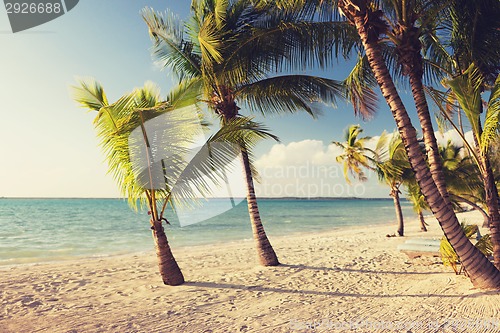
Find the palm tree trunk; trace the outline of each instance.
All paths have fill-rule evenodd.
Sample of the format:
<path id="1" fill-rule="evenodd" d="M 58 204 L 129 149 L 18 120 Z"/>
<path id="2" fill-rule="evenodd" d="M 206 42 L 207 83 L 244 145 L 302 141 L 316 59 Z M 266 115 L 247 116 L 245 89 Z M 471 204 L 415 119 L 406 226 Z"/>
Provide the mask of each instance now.
<path id="1" fill-rule="evenodd" d="M 484 186 L 486 194 L 486 203 L 490 219 L 489 221 L 490 235 L 493 247 L 493 253 L 494 263 L 497 268 L 500 269 L 500 219 L 498 199 L 498 193 L 491 166 L 488 156 L 485 154 L 480 154 L 480 159 L 483 166 L 482 171 L 482 177 L 484 182 Z"/>
<path id="2" fill-rule="evenodd" d="M 427 202 L 441 226 L 446 237 L 457 253 L 472 282 L 476 287 L 489 288 L 500 288 L 500 271 L 476 248 L 472 244 L 465 235 L 454 212 L 441 195 L 431 175 L 417 140 L 417 135 L 392 79 L 384 60 L 379 43 L 379 26 L 371 25 L 371 18 L 378 16 L 368 12 L 366 1 L 353 1 L 359 5 L 346 4 L 343 0 L 338 2 L 342 11 L 355 25 L 364 47 L 371 68 L 395 120 L 407 153 L 411 167 L 415 173 L 418 183 Z"/>
<path id="3" fill-rule="evenodd" d="M 446 186 L 443 170 L 443 165 L 435 135 L 422 81 L 423 72 L 422 67 L 422 62 L 420 52 L 418 52 L 413 59 L 414 69 L 409 72 L 410 84 L 418 116 L 423 133 L 423 137 L 427 153 L 429 166 L 432 177 L 440 193 L 445 201 L 450 205 L 449 195 Z"/>
<path id="4" fill-rule="evenodd" d="M 261 219 L 254 188 L 252 171 L 248 154 L 245 148 L 245 144 L 243 141 L 240 146 L 241 154 L 241 158 L 243 166 L 243 170 L 247 188 L 247 200 L 248 208 L 254 239 L 256 243 L 257 254 L 260 262 L 263 266 L 276 266 L 280 264 L 276 254 L 265 232 Z M 239 108 L 235 102 L 231 90 L 223 86 L 219 87 L 223 92 L 224 99 L 220 102 L 217 102 L 219 106 L 219 111 L 218 113 L 222 115 L 224 123 L 237 117 Z"/>
<path id="5" fill-rule="evenodd" d="M 491 242 L 492 240 L 494 264 L 500 270 L 500 217 L 498 199 L 498 193 L 492 167 L 488 156 L 480 147 L 478 137 L 482 136 L 482 127 L 479 122 L 479 133 L 475 133 L 473 135 L 479 159 L 479 163 L 481 164 L 480 169 L 485 190 L 485 199 L 488 212 L 490 218 L 489 223 Z"/>
<path id="6" fill-rule="evenodd" d="M 391 189 L 391 194 L 390 194 L 393 198 L 394 205 L 398 224 L 398 228 L 397 230 L 398 236 L 404 236 L 404 222 L 403 215 L 401 207 L 399 194 L 399 190 L 396 186 Z"/>
<path id="7" fill-rule="evenodd" d="M 161 221 L 151 221 L 152 227 L 152 232 L 155 243 L 155 247 L 158 261 L 159 269 L 162 279 L 164 284 L 173 286 L 180 285 L 184 283 L 184 278 L 182 273 L 172 253 Z"/>
<path id="8" fill-rule="evenodd" d="M 420 211 L 418 213 L 419 216 L 420 226 L 421 231 L 426 232 L 427 232 L 426 224 L 423 213 L 424 212 Z"/>
<path id="9" fill-rule="evenodd" d="M 256 243 L 258 257 L 261 264 L 265 266 L 275 266 L 279 265 L 279 262 L 275 252 L 269 240 L 268 239 L 261 221 L 259 210 L 255 194 L 252 174 L 248 154 L 244 149 L 242 149 L 241 156 L 247 188 L 247 199 L 248 209 L 250 217 L 254 239 Z"/>

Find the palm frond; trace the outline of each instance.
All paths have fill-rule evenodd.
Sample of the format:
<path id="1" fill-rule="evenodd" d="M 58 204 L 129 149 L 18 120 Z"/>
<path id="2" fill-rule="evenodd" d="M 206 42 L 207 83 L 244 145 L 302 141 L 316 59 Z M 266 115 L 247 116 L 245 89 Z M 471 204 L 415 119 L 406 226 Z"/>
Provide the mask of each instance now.
<path id="1" fill-rule="evenodd" d="M 197 37 L 201 51 L 202 60 L 204 65 L 207 66 L 214 61 L 219 64 L 223 61 L 223 57 L 221 53 L 222 41 L 220 34 L 219 36 L 220 31 L 217 26 L 215 15 L 211 14 L 205 17 L 200 28 L 198 32 Z"/>
<path id="2" fill-rule="evenodd" d="M 357 35 L 350 25 L 345 22 L 309 22 L 299 21 L 293 17 L 274 17 L 259 20 L 251 29 L 238 35 L 237 43 L 228 51 L 224 66 L 220 71 L 229 80 L 233 78 L 240 82 L 252 82 L 263 77 L 264 73 L 275 72 L 288 72 L 293 70 L 309 68 L 316 66 L 324 67 L 332 65 L 332 59 L 340 53 L 347 57 L 357 44 Z"/>
<path id="3" fill-rule="evenodd" d="M 197 147 L 195 153 L 186 165 L 182 167 L 182 172 L 175 178 L 176 180 L 172 187 L 172 193 L 171 198 L 175 205 L 192 205 L 194 199 L 201 196 L 205 196 L 209 195 L 215 186 L 220 186 L 225 174 L 230 167 L 234 166 L 234 160 L 240 155 L 242 148 L 250 155 L 255 145 L 262 139 L 270 138 L 279 141 L 277 137 L 272 134 L 262 124 L 255 122 L 250 117 L 238 117 L 224 123 L 217 132 L 209 137 L 201 147 Z M 258 174 L 252 165 L 252 172 L 256 177 Z"/>
<path id="4" fill-rule="evenodd" d="M 341 82 L 313 76 L 301 75 L 286 75 L 266 79 L 240 87 L 235 93 L 238 99 L 247 105 L 249 109 L 255 112 L 274 112 L 278 113 L 291 112 L 295 112 L 298 110 L 303 110 L 315 116 L 318 110 L 314 107 L 314 103 L 324 102 L 334 104 L 337 98 L 343 98 L 345 95 L 345 89 Z"/>
<path id="5" fill-rule="evenodd" d="M 346 98 L 348 98 L 353 106 L 355 115 L 361 115 L 364 119 L 368 119 L 377 113 L 378 99 L 372 88 L 377 85 L 372 71 L 370 70 L 366 56 L 364 57 L 358 54 L 358 60 L 346 79 L 343 81 L 346 88 Z"/>
<path id="6" fill-rule="evenodd" d="M 171 68 L 176 75 L 181 79 L 185 77 L 191 78 L 200 74 L 200 55 L 193 52 L 193 42 L 184 39 L 183 23 L 174 15 L 170 12 L 160 13 L 155 11 L 151 8 L 144 8 L 141 12 L 143 18 L 149 28 L 150 34 L 154 40 L 153 55 L 159 61 L 163 67 Z"/>
<path id="7" fill-rule="evenodd" d="M 108 101 L 102 85 L 92 78 L 81 78 L 77 79 L 79 86 L 72 86 L 73 99 L 79 103 L 81 107 L 94 111 L 98 111 L 100 108 L 108 105 Z"/>
<path id="8" fill-rule="evenodd" d="M 450 7 L 450 15 L 452 23 L 451 47 L 454 49 L 454 58 L 457 59 L 457 72 L 461 72 L 467 69 L 471 64 L 475 65 L 483 77 L 486 83 L 494 82 L 500 70 L 500 63 L 498 60 L 500 57 L 500 22 L 498 18 L 500 14 L 500 3 L 495 0 L 474 1 L 462 0 L 455 0 Z"/>
<path id="9" fill-rule="evenodd" d="M 450 99 L 456 100 L 455 99 L 453 94 L 453 98 L 450 97 L 450 92 L 443 92 L 438 90 L 431 87 L 424 87 L 427 96 L 429 96 L 433 102 L 435 106 L 437 106 L 441 116 L 454 128 L 455 132 L 459 135 L 463 142 L 465 147 L 467 147 L 468 151 L 474 159 L 477 165 L 480 165 L 479 158 L 476 149 L 474 149 L 465 137 L 464 133 L 460 130 L 453 120 L 451 116 L 451 108 L 454 103 L 450 103 Z"/>
<path id="10" fill-rule="evenodd" d="M 483 81 L 479 70 L 472 64 L 463 74 L 452 79 L 444 81 L 451 88 L 460 106 L 466 115 L 473 129 L 474 133 L 481 133 L 480 116 L 482 110 L 481 89 Z"/>
<path id="11" fill-rule="evenodd" d="M 201 90 L 203 82 L 199 77 L 195 77 L 195 78 L 183 80 L 175 87 L 171 90 L 167 96 L 167 103 L 174 109 L 178 109 L 195 104 L 199 102 L 201 98 Z"/>
<path id="12" fill-rule="evenodd" d="M 380 181 L 388 184 L 397 183 L 401 183 L 408 178 L 411 178 L 411 170 L 403 143 L 398 133 L 394 133 L 388 142 L 387 153 L 383 155 L 386 159 L 381 159 L 376 163 L 377 174 Z"/>
<path id="13" fill-rule="evenodd" d="M 217 29 L 222 29 L 226 21 L 227 12 L 226 11 L 229 6 L 229 1 L 227 0 L 217 0 L 215 1 L 214 12 L 214 16 Z"/>
<path id="14" fill-rule="evenodd" d="M 487 105 L 486 114 L 483 131 L 481 135 L 481 149 L 486 152 L 494 141 L 496 141 L 498 137 L 500 128 L 500 75 L 498 75 L 493 88 L 490 93 L 490 97 Z"/>

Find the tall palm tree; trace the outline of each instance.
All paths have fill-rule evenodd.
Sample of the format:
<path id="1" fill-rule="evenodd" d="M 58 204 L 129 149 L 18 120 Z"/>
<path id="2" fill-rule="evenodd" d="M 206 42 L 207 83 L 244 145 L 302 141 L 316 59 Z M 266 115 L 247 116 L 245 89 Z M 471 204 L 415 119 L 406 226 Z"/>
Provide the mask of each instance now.
<path id="1" fill-rule="evenodd" d="M 481 171 L 485 192 L 485 199 L 489 214 L 492 238 L 492 242 L 495 249 L 495 265 L 500 269 L 500 215 L 498 211 L 498 190 L 495 183 L 493 171 L 488 153 L 488 144 L 496 135 L 495 131 L 498 121 L 498 114 L 490 113 L 489 122 L 493 129 L 492 133 L 485 123 L 485 129 L 489 138 L 485 143 L 480 142 L 483 135 L 483 127 L 481 115 L 483 109 L 480 100 L 480 93 L 493 87 L 500 72 L 500 66 L 498 60 L 500 56 L 500 23 L 498 19 L 500 12 L 500 2 L 493 0 L 480 0 L 476 1 L 454 0 L 449 7 L 451 21 L 446 30 L 448 37 L 444 42 L 439 39 L 435 39 L 434 48 L 440 52 L 440 61 L 433 66 L 440 69 L 447 77 L 445 82 L 451 89 L 444 95 L 447 100 L 448 107 L 442 110 L 450 109 L 449 102 L 457 100 L 472 127 L 473 135 L 477 150 L 469 145 L 464 141 L 469 147 L 470 151 Z M 439 104 L 441 95 L 432 90 L 432 96 Z M 446 119 L 451 118 L 444 112 Z M 456 126 L 455 126 L 459 134 L 463 136 Z M 455 93 L 461 95 L 456 97 Z"/>
<path id="2" fill-rule="evenodd" d="M 281 6 L 291 8 L 303 7 L 313 11 L 320 7 L 320 13 L 335 7 L 341 15 L 345 16 L 348 22 L 354 26 L 360 38 L 369 65 L 386 101 L 390 108 L 408 154 L 410 163 L 420 187 L 431 209 L 453 247 L 457 249 L 457 253 L 470 275 L 471 280 L 475 285 L 483 287 L 498 287 L 500 283 L 500 271 L 493 266 L 484 255 L 474 248 L 461 229 L 452 207 L 446 197 L 446 192 L 443 196 L 440 191 L 440 183 L 436 176 L 436 168 L 433 166 L 434 174 L 430 170 L 420 150 L 415 129 L 412 124 L 405 107 L 398 93 L 386 62 L 386 49 L 382 47 L 383 40 L 387 39 L 389 28 L 384 12 L 379 7 L 380 1 L 364 0 L 334 0 L 330 1 L 316 0 L 305 0 L 297 2 L 286 0 L 275 1 Z"/>
<path id="3" fill-rule="evenodd" d="M 388 25 L 388 29 L 384 33 L 386 38 L 390 43 L 385 42 L 385 46 L 390 52 L 385 53 L 391 56 L 388 63 L 392 63 L 393 73 L 397 75 L 401 74 L 408 77 L 419 120 L 422 130 L 423 141 L 426 149 L 429 168 L 434 181 L 445 202 L 449 201 L 439 150 L 432 123 L 423 83 L 424 75 L 431 80 L 441 77 L 439 72 L 424 63 L 423 52 L 439 60 L 439 55 L 434 53 L 433 45 L 429 45 L 428 40 L 433 41 L 436 37 L 437 32 L 446 21 L 447 17 L 447 6 L 450 1 L 432 0 L 393 0 L 380 2 L 385 21 Z M 425 68 L 428 73 L 423 73 Z"/>
<path id="4" fill-rule="evenodd" d="M 94 124 L 109 166 L 109 171 L 115 178 L 123 194 L 133 208 L 137 208 L 139 204 L 147 206 L 151 217 L 150 222 L 158 260 L 159 269 L 164 285 L 179 285 L 184 283 L 184 277 L 173 255 L 164 230 L 163 222 L 169 223 L 164 214 L 168 202 L 172 207 L 187 203 L 201 195 L 205 196 L 211 192 L 206 178 L 214 184 L 219 184 L 221 180 L 221 173 L 212 171 L 223 170 L 240 153 L 237 144 L 244 138 L 248 145 L 253 145 L 256 139 L 268 136 L 267 131 L 247 118 L 242 118 L 230 123 L 209 138 L 205 144 L 193 154 L 190 149 L 195 137 L 203 133 L 199 117 L 193 110 L 181 106 L 192 105 L 192 96 L 182 89 L 172 91 L 166 102 L 160 99 L 159 89 L 150 83 L 125 95 L 112 104 L 109 103 L 101 85 L 93 80 L 82 80 L 74 90 L 74 98 L 82 107 L 97 112 Z"/>
<path id="5" fill-rule="evenodd" d="M 442 196 L 432 176 L 421 151 L 417 138 L 417 134 L 390 74 L 379 43 L 381 37 L 387 33 L 387 24 L 383 19 L 383 12 L 378 9 L 375 2 L 364 0 L 339 0 L 337 5 L 339 9 L 351 24 L 355 26 L 361 39 L 369 63 L 384 97 L 391 110 L 409 158 L 410 164 L 414 172 L 418 183 L 426 200 L 442 228 L 445 235 L 459 256 L 474 285 L 487 288 L 496 288 L 500 286 L 500 271 L 488 261 L 486 257 L 472 245 L 461 229 L 457 218 L 452 208 Z"/>
<path id="6" fill-rule="evenodd" d="M 324 50 L 328 48 L 321 44 L 331 45 L 332 36 L 339 33 L 339 29 L 324 30 L 324 26 L 312 26 L 299 20 L 300 16 L 292 14 L 268 15 L 268 6 L 258 6 L 247 0 L 232 1 L 220 0 L 192 1 L 192 15 L 185 25 L 169 13 L 164 15 L 145 8 L 142 13 L 154 42 L 154 56 L 166 67 L 172 70 L 181 82 L 192 82 L 194 89 L 201 91 L 202 101 L 220 117 L 221 127 L 239 116 L 240 107 L 244 106 L 249 110 L 262 113 L 292 112 L 303 110 L 314 116 L 315 110 L 313 102 L 335 102 L 336 98 L 347 95 L 345 85 L 337 81 L 314 76 L 277 74 L 310 64 L 318 52 L 314 46 Z M 254 189 L 251 153 L 245 143 L 241 142 L 241 157 L 246 178 L 248 209 L 260 262 L 266 266 L 278 265 L 279 261 L 264 231 Z M 374 112 L 375 95 L 369 93 L 353 95 L 361 112 Z M 311 34 L 308 39 L 300 39 L 305 30 Z M 361 86 L 356 86 L 353 90 L 357 92 Z"/>
<path id="7" fill-rule="evenodd" d="M 483 106 L 481 98 L 481 90 L 484 83 L 478 68 L 472 65 L 463 74 L 453 79 L 446 81 L 472 126 L 474 139 L 477 151 L 476 154 L 484 185 L 486 202 L 490 219 L 490 230 L 491 238 L 494 250 L 493 254 L 495 265 L 500 268 L 500 216 L 498 199 L 498 192 L 492 168 L 488 154 L 488 151 L 492 141 L 496 140 L 498 135 L 500 116 L 500 74 L 498 77 L 496 83 L 491 92 L 489 101 L 486 108 L 484 130 L 481 120 L 481 115 L 483 112 Z"/>

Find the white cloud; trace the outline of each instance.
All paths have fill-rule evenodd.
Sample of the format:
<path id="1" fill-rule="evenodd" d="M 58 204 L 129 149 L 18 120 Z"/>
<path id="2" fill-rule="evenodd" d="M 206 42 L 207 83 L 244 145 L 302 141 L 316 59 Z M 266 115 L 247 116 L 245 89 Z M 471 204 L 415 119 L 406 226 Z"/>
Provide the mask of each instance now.
<path id="1" fill-rule="evenodd" d="M 260 174 L 260 183 L 256 183 L 257 195 L 265 197 L 381 197 L 388 197 L 388 188 L 379 182 L 374 172 L 366 171 L 369 180 L 365 182 L 356 182 L 351 175 L 352 185 L 347 184 L 343 174 L 342 165 L 336 162 L 336 157 L 343 151 L 335 145 L 317 140 L 303 140 L 296 142 L 291 142 L 287 144 L 276 144 L 265 154 L 255 161 L 255 165 Z M 441 145 L 450 140 L 457 145 L 463 145 L 462 139 L 453 129 L 444 133 L 436 132 L 437 142 Z M 367 143 L 368 148 L 374 149 L 380 136 L 374 136 Z M 473 145 L 472 132 L 465 133 L 467 141 Z"/>
<path id="2" fill-rule="evenodd" d="M 343 175 L 342 166 L 336 162 L 336 157 L 343 152 L 340 148 L 332 144 L 326 144 L 322 141 L 316 140 L 305 140 L 286 144 L 276 144 L 265 154 L 254 163 L 260 174 L 261 183 L 256 184 L 257 195 L 263 197 L 386 197 L 388 191 L 383 186 L 379 185 L 375 175 L 368 171 L 369 181 L 361 183 L 353 180 L 352 185 L 348 185 Z M 378 137 L 373 137 L 367 145 L 375 147 Z"/>
<path id="3" fill-rule="evenodd" d="M 322 165 L 335 163 L 335 157 L 341 153 L 341 149 L 331 144 L 325 147 L 323 141 L 315 140 L 305 140 L 297 142 L 292 142 L 286 145 L 282 144 L 275 144 L 267 154 L 265 154 L 255 162 L 256 168 L 273 168 L 292 165 L 297 166 L 303 165 L 306 162 L 313 165 Z"/>
<path id="4" fill-rule="evenodd" d="M 436 140 L 437 138 L 438 145 L 445 145 L 450 139 L 453 144 L 460 146 L 463 146 L 463 141 L 459 134 L 455 131 L 457 130 L 452 129 L 447 131 L 443 133 L 439 132 L 440 131 L 435 132 Z M 465 138 L 470 145 L 474 147 L 474 142 L 473 135 L 472 131 L 469 131 L 465 133 Z"/>

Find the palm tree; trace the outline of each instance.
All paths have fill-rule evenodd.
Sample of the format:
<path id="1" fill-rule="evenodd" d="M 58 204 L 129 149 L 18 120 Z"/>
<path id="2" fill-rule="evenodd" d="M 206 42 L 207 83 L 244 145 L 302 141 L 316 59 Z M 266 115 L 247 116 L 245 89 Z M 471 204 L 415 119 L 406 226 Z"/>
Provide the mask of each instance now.
<path id="1" fill-rule="evenodd" d="M 427 232 L 427 227 L 428 225 L 425 220 L 423 213 L 426 210 L 428 210 L 428 206 L 422 193 L 417 183 L 415 182 L 411 182 L 406 186 L 407 192 L 407 197 L 413 205 L 413 209 L 417 214 L 419 218 L 421 231 Z"/>
<path id="2" fill-rule="evenodd" d="M 343 153 L 336 157 L 338 163 L 343 163 L 343 170 L 346 181 L 350 184 L 349 173 L 356 177 L 360 181 L 366 181 L 367 178 L 363 170 L 365 168 L 377 173 L 380 181 L 386 183 L 391 189 L 390 196 L 393 198 L 398 226 L 397 232 L 399 236 L 404 236 L 404 220 L 400 200 L 400 187 L 406 179 L 410 173 L 409 166 L 405 152 L 400 137 L 394 134 L 387 147 L 388 137 L 386 133 L 382 134 L 377 142 L 375 149 L 368 148 L 367 144 L 371 137 L 359 137 L 363 130 L 359 125 L 351 125 L 346 130 L 344 135 L 345 141 L 341 142 L 333 141 L 332 143 L 341 148 Z"/>
<path id="3" fill-rule="evenodd" d="M 381 153 L 377 159 L 376 168 L 379 180 L 387 184 L 391 188 L 390 196 L 393 198 L 398 226 L 397 232 L 399 236 L 404 236 L 404 220 L 400 200 L 400 188 L 408 179 L 412 177 L 412 173 L 402 141 L 399 135 L 393 134 L 388 144 L 386 152 Z M 383 134 L 379 140 L 386 141 L 385 134 Z"/>
<path id="4" fill-rule="evenodd" d="M 434 49 L 429 41 L 435 41 L 437 33 L 448 17 L 446 8 L 450 1 L 430 0 L 392 0 L 390 1 L 381 1 L 384 18 L 389 27 L 384 33 L 389 43 L 384 44 L 387 49 L 391 51 L 389 61 L 396 63 L 392 66 L 396 75 L 401 74 L 408 77 L 419 120 L 422 130 L 423 141 L 426 149 L 429 168 L 434 181 L 445 202 L 449 201 L 438 145 L 434 133 L 431 116 L 426 98 L 423 80 L 425 74 L 430 81 L 440 78 L 440 72 L 426 64 L 421 53 L 425 52 L 427 56 L 431 56 L 436 60 L 440 56 Z M 425 68 L 428 73 L 423 73 Z"/>
<path id="5" fill-rule="evenodd" d="M 405 107 L 398 93 L 385 59 L 387 52 L 382 46 L 389 32 L 387 21 L 384 12 L 379 9 L 380 2 L 369 0 L 338 0 L 333 1 L 309 0 L 294 2 L 287 0 L 275 1 L 282 7 L 295 9 L 301 6 L 305 7 L 301 11 L 314 11 L 319 8 L 321 13 L 334 7 L 338 9 L 339 13 L 347 18 L 348 22 L 354 26 L 361 41 L 367 61 L 393 115 L 409 158 L 410 164 L 415 173 L 419 185 L 430 207 L 450 242 L 457 250 L 458 255 L 469 273 L 471 280 L 475 285 L 488 288 L 500 286 L 500 271 L 493 266 L 484 255 L 474 248 L 461 229 L 452 207 L 446 197 L 446 193 L 441 194 L 439 181 L 435 166 L 433 166 L 434 174 L 430 170 L 420 149 L 415 129 L 412 124 Z M 403 10 L 408 9 L 404 5 Z"/>
<path id="6" fill-rule="evenodd" d="M 302 109 L 314 116 L 315 109 L 312 103 L 318 101 L 333 103 L 337 98 L 346 96 L 346 86 L 337 81 L 308 75 L 275 75 L 310 63 L 316 52 L 315 46 L 327 43 L 331 46 L 331 36 L 338 34 L 339 29 L 324 30 L 324 26 L 313 26 L 299 21 L 300 16 L 289 14 L 276 16 L 268 15 L 268 6 L 258 6 L 247 0 L 233 1 L 214 0 L 210 1 L 192 1 L 192 15 L 187 24 L 182 23 L 169 13 L 165 15 L 146 8 L 142 13 L 154 42 L 154 56 L 166 67 L 172 70 L 181 82 L 188 82 L 202 94 L 201 100 L 220 118 L 222 127 L 239 116 L 240 107 L 244 106 L 251 111 L 263 113 L 292 112 Z M 266 266 L 278 265 L 279 261 L 266 235 L 261 219 L 253 184 L 253 169 L 251 163 L 251 152 L 245 143 L 241 142 L 241 157 L 246 178 L 248 209 L 260 262 Z M 360 111 L 373 112 L 375 95 L 369 93 L 349 96 L 357 101 Z M 308 39 L 300 39 L 304 31 L 311 32 Z M 360 86 L 352 89 L 357 92 Z M 305 44 L 309 47 L 299 47 Z M 358 95 L 363 97 L 356 100 Z"/>
<path id="7" fill-rule="evenodd" d="M 336 157 L 337 162 L 343 164 L 343 172 L 346 180 L 350 185 L 349 173 L 354 176 L 360 181 L 366 181 L 367 178 L 363 170 L 363 168 L 375 170 L 373 166 L 374 161 L 373 156 L 376 152 L 366 147 L 367 142 L 372 138 L 367 136 L 363 137 L 358 137 L 364 130 L 358 125 L 351 125 L 345 130 L 344 137 L 345 142 L 332 141 L 332 143 L 342 149 L 342 154 Z"/>
<path id="8" fill-rule="evenodd" d="M 93 80 L 82 80 L 78 87 L 74 87 L 75 99 L 82 107 L 97 112 L 94 124 L 109 166 L 109 171 L 114 177 L 130 205 L 137 210 L 138 204 L 147 206 L 161 277 L 165 285 L 179 285 L 184 283 L 184 277 L 173 255 L 164 230 L 163 222 L 169 223 L 164 215 L 167 204 L 177 207 L 193 200 L 201 195 L 205 196 L 211 191 L 205 178 L 217 185 L 221 179 L 221 173 L 213 171 L 223 170 L 239 153 L 237 143 L 244 139 L 251 146 L 257 138 L 269 136 L 267 132 L 247 118 L 242 118 L 229 124 L 210 137 L 202 147 L 192 155 L 189 147 L 196 136 L 204 133 L 198 115 L 191 108 L 181 107 L 191 104 L 191 96 L 181 89 L 172 91 L 166 102 L 160 99 L 159 89 L 150 83 L 125 95 L 113 104 L 109 104 L 102 86 Z"/>
<path id="9" fill-rule="evenodd" d="M 498 136 L 500 116 L 500 74 L 490 95 L 490 98 L 486 108 L 484 130 L 481 121 L 481 116 L 483 109 L 481 98 L 481 90 L 484 83 L 483 79 L 479 73 L 479 69 L 472 64 L 465 73 L 451 80 L 446 81 L 472 126 L 474 139 L 477 151 L 476 154 L 484 185 L 486 202 L 490 219 L 490 229 L 492 242 L 494 250 L 494 261 L 496 266 L 500 268 L 500 216 L 498 198 L 498 192 L 495 181 L 493 171 L 488 154 L 488 150 L 491 144 Z"/>
<path id="10" fill-rule="evenodd" d="M 396 88 L 388 69 L 379 42 L 381 37 L 387 33 L 387 24 L 383 19 L 383 12 L 378 9 L 375 2 L 363 0 L 339 0 L 337 5 L 339 9 L 346 17 L 348 21 L 356 27 L 366 53 L 367 59 L 395 120 L 409 159 L 410 164 L 414 172 L 418 183 L 426 200 L 442 228 L 445 235 L 459 256 L 474 285 L 487 288 L 496 288 L 500 286 L 500 271 L 493 266 L 484 255 L 472 245 L 465 235 L 452 208 L 442 196 L 430 172 L 420 148 L 416 131 L 412 124 L 409 116 Z"/>
<path id="11" fill-rule="evenodd" d="M 490 116 L 485 118 L 490 124 L 484 124 L 486 135 L 483 135 L 483 125 L 481 119 L 483 108 L 480 101 L 480 93 L 493 87 L 500 72 L 500 66 L 498 60 L 500 56 L 500 24 L 498 20 L 500 13 L 500 2 L 493 0 L 470 1 L 460 0 L 451 1 L 450 12 L 451 21 L 448 28 L 448 40 L 443 42 L 438 39 L 435 40 L 435 49 L 439 51 L 441 61 L 432 65 L 441 70 L 448 78 L 444 81 L 451 89 L 445 94 L 440 94 L 435 91 L 431 91 L 434 99 L 440 104 L 442 95 L 447 99 L 447 107 L 442 110 L 450 109 L 450 101 L 457 101 L 472 127 L 473 135 L 477 151 L 464 140 L 481 171 L 485 192 L 485 199 L 490 219 L 492 242 L 495 249 L 495 265 L 500 269 L 500 218 L 498 200 L 498 190 L 495 183 L 493 171 L 488 153 L 488 147 L 495 135 L 498 122 L 498 114 L 490 108 Z M 449 115 L 443 113 L 446 119 L 451 120 Z M 482 137 L 488 138 L 483 144 Z M 460 134 L 458 127 L 454 126 Z"/>

